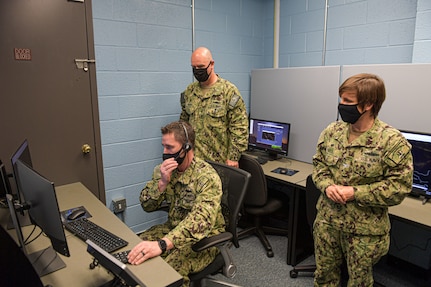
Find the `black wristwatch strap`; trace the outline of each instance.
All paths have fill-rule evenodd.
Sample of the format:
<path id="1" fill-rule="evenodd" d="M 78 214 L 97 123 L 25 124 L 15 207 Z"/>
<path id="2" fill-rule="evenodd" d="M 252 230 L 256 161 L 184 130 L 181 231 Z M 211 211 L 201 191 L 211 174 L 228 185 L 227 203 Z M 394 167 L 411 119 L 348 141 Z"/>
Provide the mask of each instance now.
<path id="1" fill-rule="evenodd" d="M 162 251 L 162 253 L 166 252 L 167 246 L 166 242 L 163 240 L 158 240 L 158 244 L 160 248 Z"/>

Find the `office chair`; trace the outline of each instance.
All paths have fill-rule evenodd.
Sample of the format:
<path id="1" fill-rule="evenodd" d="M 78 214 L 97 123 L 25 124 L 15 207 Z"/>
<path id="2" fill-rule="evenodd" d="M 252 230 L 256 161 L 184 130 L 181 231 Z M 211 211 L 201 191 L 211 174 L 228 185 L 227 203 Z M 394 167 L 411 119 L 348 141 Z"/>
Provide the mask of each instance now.
<path id="1" fill-rule="evenodd" d="M 317 214 L 316 204 L 322 192 L 315 186 L 310 173 L 306 180 L 306 211 L 307 221 L 310 226 L 311 230 L 315 219 Z M 314 272 L 316 269 L 316 265 L 300 265 L 298 266 L 294 266 L 290 273 L 290 278 L 297 278 L 299 272 Z"/>
<path id="2" fill-rule="evenodd" d="M 252 175 L 249 183 L 244 201 L 244 206 L 245 214 L 250 215 L 253 219 L 253 225 L 240 231 L 239 232 L 239 237 L 242 238 L 253 234 L 257 235 L 266 250 L 268 257 L 273 257 L 274 253 L 270 244 L 265 234 L 265 232 L 269 234 L 287 235 L 287 230 L 285 229 L 265 226 L 262 225 L 262 217 L 266 215 L 272 214 L 280 209 L 283 205 L 283 201 L 279 199 L 268 196 L 268 192 L 266 178 L 263 169 L 257 160 L 250 156 L 242 155 L 239 161 L 239 167 Z"/>
<path id="3" fill-rule="evenodd" d="M 227 286 L 233 286 L 208 277 L 210 275 L 221 273 L 230 278 L 234 277 L 236 273 L 236 267 L 232 260 L 229 250 L 232 244 L 239 248 L 237 229 L 238 222 L 241 215 L 240 213 L 248 184 L 251 176 L 248 172 L 219 163 L 208 161 L 217 172 L 221 178 L 223 191 L 222 202 L 222 210 L 226 223 L 226 232 L 211 237 L 205 238 L 194 244 L 192 248 L 196 253 L 211 247 L 216 246 L 220 251 L 213 262 L 208 265 L 204 270 L 189 275 L 192 287 Z"/>

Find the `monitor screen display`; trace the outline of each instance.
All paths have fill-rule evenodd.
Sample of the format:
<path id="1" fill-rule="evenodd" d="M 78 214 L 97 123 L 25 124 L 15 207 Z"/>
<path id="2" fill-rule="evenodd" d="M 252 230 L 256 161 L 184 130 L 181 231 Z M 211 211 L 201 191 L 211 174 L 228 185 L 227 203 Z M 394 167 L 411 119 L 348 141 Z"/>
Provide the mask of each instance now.
<path id="1" fill-rule="evenodd" d="M 417 132 L 405 131 L 401 131 L 404 136 L 409 142 L 412 146 L 412 152 L 414 168 L 413 179 L 413 184 L 412 195 L 422 195 L 427 197 L 431 197 L 431 190 L 430 186 L 431 182 L 431 134 Z"/>
<path id="2" fill-rule="evenodd" d="M 257 149 L 262 150 L 268 152 L 270 156 L 275 157 L 279 154 L 287 156 L 288 152 L 289 139 L 290 131 L 290 124 L 272 121 L 257 119 L 250 118 L 250 122 L 249 126 L 250 130 L 249 137 L 249 149 Z"/>

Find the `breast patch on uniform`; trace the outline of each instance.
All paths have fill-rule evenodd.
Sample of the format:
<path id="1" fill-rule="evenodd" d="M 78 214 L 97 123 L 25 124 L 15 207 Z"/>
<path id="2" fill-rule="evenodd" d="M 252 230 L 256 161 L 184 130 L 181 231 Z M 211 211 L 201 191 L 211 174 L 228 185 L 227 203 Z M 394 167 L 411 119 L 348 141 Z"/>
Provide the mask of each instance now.
<path id="1" fill-rule="evenodd" d="M 231 99 L 229 103 L 229 108 L 232 109 L 235 107 L 240 97 L 239 95 L 235 94 L 234 94 Z"/>

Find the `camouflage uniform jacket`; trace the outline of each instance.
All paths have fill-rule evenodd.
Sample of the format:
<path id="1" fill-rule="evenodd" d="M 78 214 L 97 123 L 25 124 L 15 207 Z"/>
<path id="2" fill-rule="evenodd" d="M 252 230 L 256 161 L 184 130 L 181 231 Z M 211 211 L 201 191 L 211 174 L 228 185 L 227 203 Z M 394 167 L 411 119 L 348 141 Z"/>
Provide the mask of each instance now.
<path id="1" fill-rule="evenodd" d="M 413 165 L 411 146 L 399 131 L 376 118 L 373 127 L 352 142 L 348 143 L 349 124 L 340 121 L 330 124 L 321 134 L 318 140 L 317 151 L 313 158 L 313 179 L 316 185 L 323 193 L 317 204 L 318 214 L 316 220 L 322 220 L 336 228 L 345 232 L 366 235 L 381 235 L 389 232 L 390 226 L 388 214 L 388 206 L 399 205 L 412 188 Z M 355 199 L 343 205 L 334 202 L 327 197 L 324 191 L 331 184 L 353 186 Z"/>
<path id="2" fill-rule="evenodd" d="M 195 155 L 203 159 L 225 163 L 227 159 L 235 161 L 238 161 L 242 152 L 246 150 L 248 143 L 248 119 L 245 104 L 236 86 L 224 79 L 218 77 L 217 82 L 207 89 L 201 89 L 199 82 L 195 82 L 189 85 L 181 95 L 181 102 L 182 112 L 179 119 L 189 122 L 193 126 L 196 135 L 195 146 Z"/>
<path id="3" fill-rule="evenodd" d="M 216 171 L 206 162 L 196 157 L 195 156 L 189 167 L 181 174 L 176 170 L 172 173 L 170 182 L 164 192 L 159 192 L 158 187 L 158 182 L 161 177 L 159 165 L 154 168 L 153 176 L 152 180 L 147 183 L 140 196 L 140 202 L 145 211 L 153 211 L 158 209 L 163 200 L 167 200 L 170 204 L 168 216 L 168 222 L 171 227 L 171 231 L 165 236 L 171 240 L 176 248 L 180 248 L 185 245 L 192 244 L 209 235 L 214 235 L 225 231 L 225 223 L 220 204 L 222 195 L 222 186 L 221 181 Z"/>

